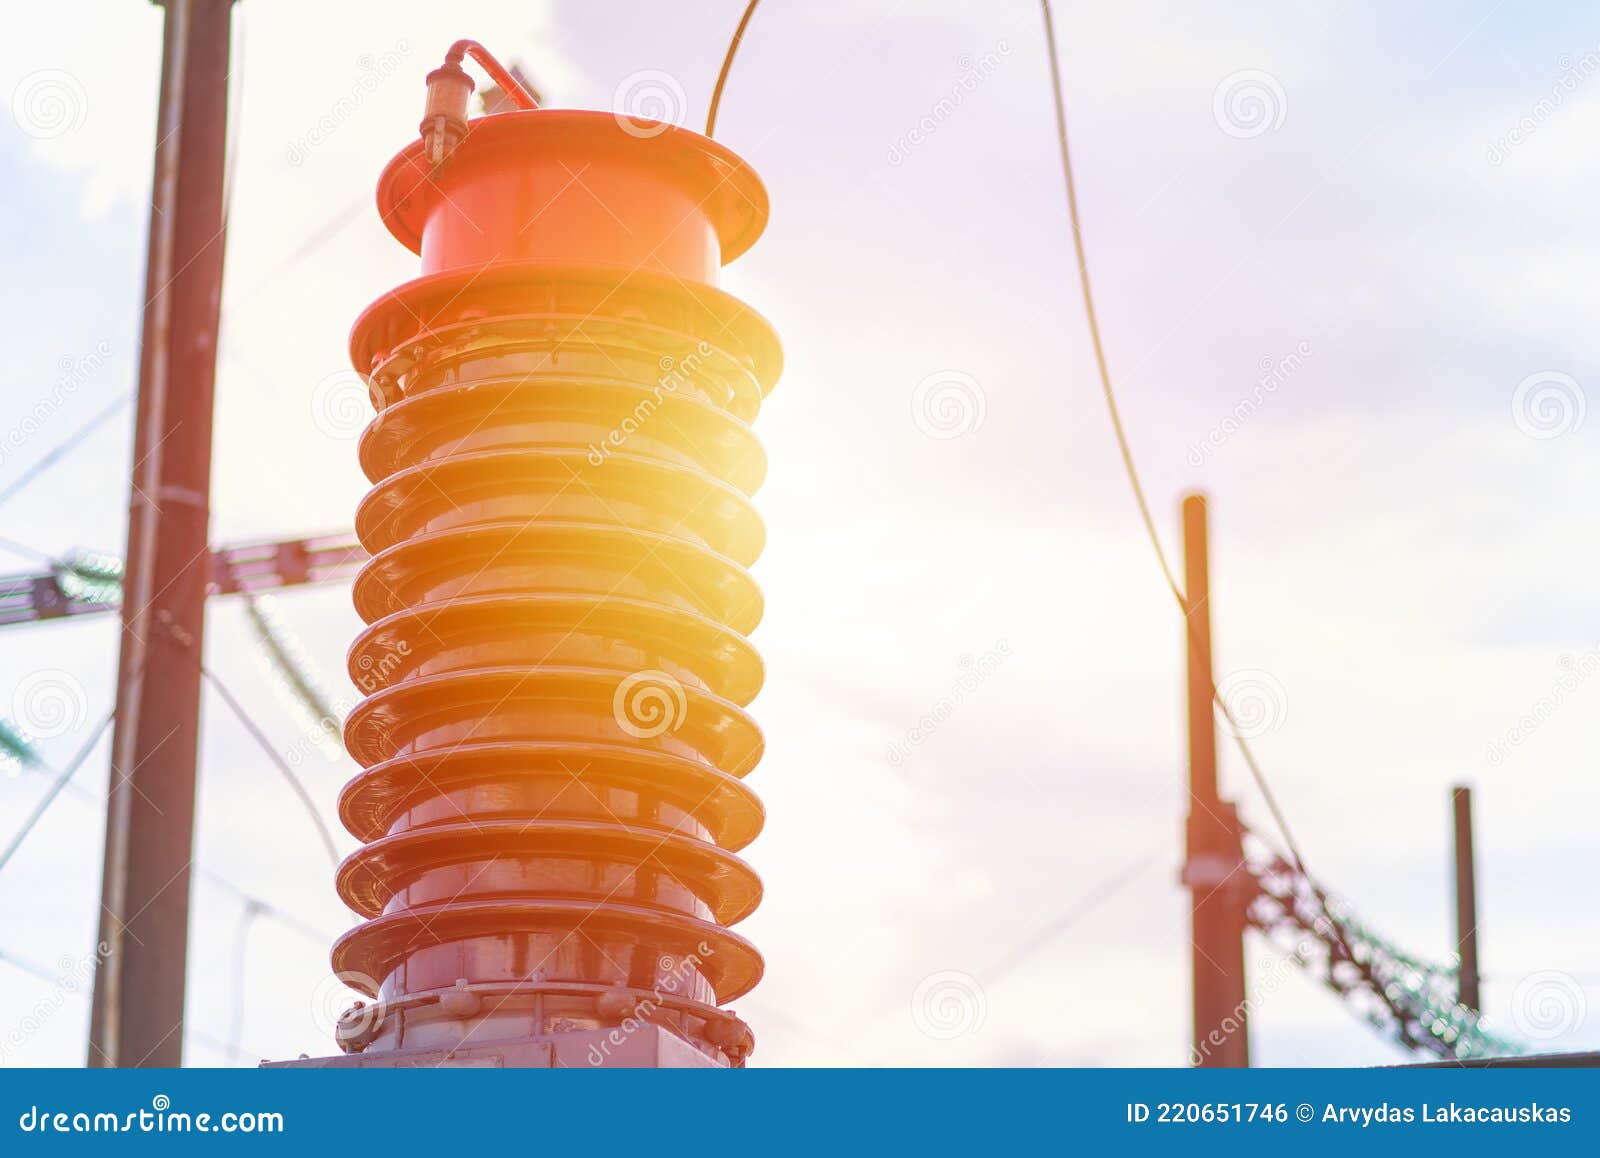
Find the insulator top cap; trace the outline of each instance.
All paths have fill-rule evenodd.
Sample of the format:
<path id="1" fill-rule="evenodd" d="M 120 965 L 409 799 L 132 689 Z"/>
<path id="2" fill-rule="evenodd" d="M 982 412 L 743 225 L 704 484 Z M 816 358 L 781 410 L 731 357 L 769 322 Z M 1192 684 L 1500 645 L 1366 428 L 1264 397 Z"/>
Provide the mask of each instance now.
<path id="1" fill-rule="evenodd" d="M 424 274 L 510 262 L 604 265 L 663 272 L 688 280 L 716 286 L 721 266 L 751 247 L 769 217 L 766 190 L 752 168 L 718 142 L 681 127 L 599 111 L 542 109 L 484 116 L 469 122 L 465 137 L 439 166 L 430 165 L 420 139 L 392 159 L 379 181 L 376 203 L 390 233 L 421 257 Z"/>

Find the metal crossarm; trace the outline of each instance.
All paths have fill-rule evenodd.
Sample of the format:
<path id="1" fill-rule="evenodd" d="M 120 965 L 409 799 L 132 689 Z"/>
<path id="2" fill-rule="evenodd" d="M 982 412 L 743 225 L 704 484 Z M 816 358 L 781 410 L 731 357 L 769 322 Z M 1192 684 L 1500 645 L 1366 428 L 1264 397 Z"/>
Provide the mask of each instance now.
<path id="1" fill-rule="evenodd" d="M 251 542 L 217 549 L 212 552 L 208 596 L 255 593 L 304 584 L 341 581 L 350 578 L 369 555 L 350 533 L 339 533 L 288 540 Z M 53 565 L 48 571 L 0 576 L 0 626 L 116 611 L 121 603 L 122 562 L 114 557 L 84 553 L 71 555 Z"/>

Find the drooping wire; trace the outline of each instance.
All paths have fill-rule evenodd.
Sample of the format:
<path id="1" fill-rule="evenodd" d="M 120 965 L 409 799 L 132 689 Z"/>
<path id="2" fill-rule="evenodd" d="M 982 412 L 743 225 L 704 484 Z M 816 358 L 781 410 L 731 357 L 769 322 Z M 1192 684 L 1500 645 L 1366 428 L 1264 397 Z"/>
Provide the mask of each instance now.
<path id="1" fill-rule="evenodd" d="M 247 618 L 270 663 L 301 710 L 309 716 L 312 726 L 335 746 L 342 741 L 341 715 L 312 675 L 292 652 L 291 646 L 283 637 L 273 617 L 254 595 L 245 592 L 244 598 Z"/>
<path id="2" fill-rule="evenodd" d="M 715 126 L 724 89 L 736 54 L 751 18 L 760 0 L 750 0 L 744 11 L 726 52 L 714 89 L 709 107 L 704 136 L 714 137 Z"/>
<path id="3" fill-rule="evenodd" d="M 39 475 L 79 445 L 132 400 L 133 392 L 127 392 L 109 403 L 54 447 L 32 463 L 0 492 L 0 505 L 4 504 L 23 491 Z"/>
<path id="4" fill-rule="evenodd" d="M 9 965 L 39 980 L 54 985 L 60 985 L 61 978 L 43 967 L 24 958 L 19 957 L 5 950 L 0 949 L 0 961 Z"/>
<path id="5" fill-rule="evenodd" d="M 2 871 L 72 779 L 112 722 L 115 714 L 113 709 L 104 719 L 67 765 L 58 772 L 48 789 L 0 855 L 0 871 Z M 196 865 L 196 873 L 235 895 L 244 904 L 239 938 L 242 943 L 250 922 L 260 915 L 272 918 L 321 944 L 326 944 L 330 938 L 289 913 L 250 893 L 214 871 Z M 243 1011 L 236 981 L 234 1012 L 229 1041 L 237 1052 Z M 313 809 L 313 817 L 326 844 L 329 839 Z M 244 967 L 237 963 L 240 951 L 236 950 L 236 977 Z M 39 763 L 36 754 L 29 748 L 33 763 Z"/>
<path id="6" fill-rule="evenodd" d="M 210 683 L 285 779 L 303 806 L 333 865 L 337 868 L 339 857 L 332 836 L 303 783 L 241 703 L 199 657 L 191 641 L 176 630 L 169 627 L 168 632 L 174 645 L 183 648 L 206 681 Z M 70 778 L 71 770 L 65 772 L 42 806 L 46 808 Z M 47 556 L 52 565 L 71 570 L 73 563 Z M 88 754 L 87 745 L 69 767 L 73 772 Z M 113 711 L 98 731 L 103 731 L 109 724 Z M 1 868 L 5 858 L 0 858 Z"/>
<path id="7" fill-rule="evenodd" d="M 34 962 L 0 948 L 0 962 L 8 965 L 41 981 L 54 986 L 67 995 L 85 995 L 86 987 L 68 983 L 59 975 Z M 250 1062 L 256 1059 L 241 1048 L 236 1050 L 217 1038 L 193 1027 L 185 1025 L 185 1034 L 219 1052 L 231 1052 L 236 1060 Z"/>
<path id="8" fill-rule="evenodd" d="M 342 715 L 326 694 L 320 683 L 283 634 L 274 617 L 252 592 L 242 592 L 248 621 L 271 666 L 295 702 L 297 712 L 303 712 L 322 737 L 337 747 L 342 741 Z M 120 602 L 124 575 L 124 562 L 117 557 L 90 553 L 71 553 L 60 559 L 50 559 L 58 586 L 74 601 L 110 603 Z M 0 718 L 0 751 L 9 751 L 22 760 L 25 746 L 10 732 L 4 720 Z"/>
<path id="9" fill-rule="evenodd" d="M 1019 967 L 1070 929 L 1169 853 L 1164 841 L 1079 898 L 1047 926 L 1037 931 L 1024 943 L 1013 948 L 984 971 L 982 977 L 986 983 L 993 984 Z"/>
<path id="10" fill-rule="evenodd" d="M 90 807 L 103 808 L 104 798 L 73 780 L 73 770 L 57 770 L 49 766 L 29 740 L 0 721 L 0 747 L 25 766 L 49 775 L 53 783 L 37 810 L 42 814 L 64 790 L 72 793 Z M 253 907 L 257 913 L 281 924 L 322 947 L 334 940 L 331 935 L 242 887 L 229 878 L 197 862 L 193 867 L 195 875 L 232 896 L 243 905 Z M 29 833 L 20 833 L 13 843 L 19 846 Z"/>
<path id="11" fill-rule="evenodd" d="M 0 492 L 0 505 L 5 504 L 29 486 L 35 478 L 77 447 L 132 400 L 136 392 L 128 391 L 109 403 L 55 447 L 30 465 Z M 229 122 L 221 224 L 226 228 L 232 208 L 240 138 L 239 126 L 242 119 L 245 34 L 244 8 L 240 7 L 238 16 L 239 52 L 234 54 L 230 77 L 237 75 L 236 92 L 230 96 Z M 366 204 L 366 198 L 354 201 L 291 253 L 284 265 L 291 264 L 309 254 L 355 219 L 356 212 Z M 48 558 L 41 553 L 29 550 L 7 539 L 4 545 L 20 554 Z"/>
<path id="12" fill-rule="evenodd" d="M 96 746 L 116 715 L 114 710 L 107 713 L 96 729 L 59 773 L 0 855 L 0 871 L 2 871 Z"/>
<path id="13" fill-rule="evenodd" d="M 230 1054 L 236 1057 L 243 1051 L 241 1043 L 245 1013 L 244 997 L 248 958 L 248 937 L 251 928 L 263 911 L 252 901 L 246 903 L 240 914 L 236 928 L 233 952 L 230 1001 L 231 1007 L 227 1045 Z"/>
<path id="14" fill-rule="evenodd" d="M 1109 371 L 1093 299 L 1068 140 L 1064 90 L 1049 0 L 1041 0 L 1059 145 L 1075 253 L 1086 316 L 1103 395 L 1128 480 L 1132 488 L 1140 517 L 1167 585 L 1186 621 L 1192 644 L 1195 633 L 1188 599 L 1179 585 L 1158 534 L 1121 416 Z M 1304 872 L 1304 862 L 1293 834 L 1262 769 L 1213 681 L 1211 691 L 1213 700 L 1235 738 L 1236 744 L 1283 838 L 1297 870 Z"/>
<path id="15" fill-rule="evenodd" d="M 1110 375 L 1092 292 L 1069 146 L 1063 83 L 1050 0 L 1041 0 L 1059 149 L 1076 260 L 1086 316 L 1102 391 L 1126 475 L 1134 494 L 1138 512 L 1166 584 L 1185 620 L 1192 645 L 1196 638 L 1191 609 L 1163 547 L 1137 467 Z M 1290 827 L 1260 764 L 1212 679 L 1211 698 L 1233 734 L 1238 749 L 1284 841 L 1296 868 L 1304 872 L 1304 861 Z M 732 63 L 759 0 L 750 0 L 728 47 L 712 97 L 705 134 L 712 137 L 721 98 Z"/>
<path id="16" fill-rule="evenodd" d="M 244 945 L 250 925 L 260 916 L 274 919 L 320 945 L 326 945 L 331 938 L 293 915 L 250 893 L 224 876 L 197 864 L 195 874 L 232 894 L 241 902 L 242 908 L 236 939 L 232 1009 L 229 1037 L 224 1046 L 234 1058 L 242 1056 Z M 72 763 L 56 775 L 50 787 L 0 857 L 0 870 L 9 861 L 64 789 L 77 786 L 70 781 L 111 720 L 109 716 Z M 26 766 L 44 767 L 42 759 L 25 737 L 0 726 L 0 745 Z M 331 842 L 307 796 L 301 791 L 302 803 L 306 804 L 331 855 Z"/>
<path id="17" fill-rule="evenodd" d="M 1169 589 L 1182 609 L 1187 605 L 1160 540 L 1132 453 L 1110 378 L 1091 287 L 1069 147 L 1063 84 L 1049 0 L 1041 0 L 1060 155 L 1063 171 L 1075 254 L 1086 317 L 1103 394 L 1127 476 L 1132 487 L 1140 516 Z"/>
<path id="18" fill-rule="evenodd" d="M 335 939 L 333 935 L 303 920 L 294 914 L 245 889 L 226 877 L 198 863 L 194 868 L 197 876 L 233 896 L 241 905 L 253 908 L 257 914 L 275 921 L 321 947 L 325 947 Z"/>
<path id="19" fill-rule="evenodd" d="M 200 672 L 250 734 L 260 748 L 284 778 L 302 805 L 315 829 L 331 863 L 337 868 L 340 859 L 332 836 L 306 787 L 288 763 L 277 751 L 271 741 L 242 705 L 208 666 L 199 662 Z"/>

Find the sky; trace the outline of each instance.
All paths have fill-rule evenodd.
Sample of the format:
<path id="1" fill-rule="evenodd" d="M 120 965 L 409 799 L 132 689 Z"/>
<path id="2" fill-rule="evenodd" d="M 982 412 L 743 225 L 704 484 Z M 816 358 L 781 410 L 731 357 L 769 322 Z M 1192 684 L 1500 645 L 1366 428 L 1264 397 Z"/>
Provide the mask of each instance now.
<path id="1" fill-rule="evenodd" d="M 1539 1050 L 1600 1048 L 1600 933 L 1586 916 L 1600 802 L 1600 618 L 1588 593 L 1597 569 L 1593 324 L 1600 297 L 1587 255 L 1600 247 L 1600 11 L 1579 3 L 1185 4 L 1136 2 L 1056 6 L 1084 230 L 1109 362 L 1162 539 L 1175 552 L 1181 495 L 1210 494 L 1217 678 L 1261 710 L 1254 744 L 1311 870 L 1389 938 L 1432 960 L 1452 952 L 1448 786 L 1475 787 L 1485 1010 L 1493 1026 Z M 740 928 L 765 954 L 766 980 L 735 1007 L 757 1032 L 756 1065 L 1183 1065 L 1188 1055 L 1187 899 L 1177 884 L 1185 803 L 1182 627 L 1139 523 L 1099 392 L 1071 251 L 1037 5 L 873 2 L 760 7 L 728 84 L 717 135 L 758 170 L 773 200 L 767 236 L 725 272 L 724 286 L 769 317 L 785 344 L 786 370 L 755 426 L 772 464 L 762 491 L 765 689 L 753 706 L 768 752 L 750 779 L 770 819 L 745 856 L 765 880 L 765 902 Z M 351 415 L 335 404 L 349 324 L 369 301 L 417 271 L 371 207 L 377 173 L 415 132 L 426 74 L 461 35 L 522 63 L 553 105 L 610 109 L 651 91 L 669 118 L 698 127 L 741 3 L 245 3 L 235 9 L 233 181 L 217 394 L 212 536 L 216 544 L 346 528 L 364 491 Z M 134 383 L 160 43 L 158 8 L 105 0 L 27 7 L 0 46 L 3 303 L 9 384 L 0 396 L 0 489 Z M 219 1066 L 327 1052 L 344 993 L 329 975 L 327 943 L 349 923 L 314 831 L 271 765 L 220 702 L 205 702 L 185 1060 Z M 98 900 L 107 746 L 103 741 L 0 878 L 0 1064 L 82 1065 Z M 51 763 L 66 763 L 113 704 L 117 630 L 110 617 L 0 630 L 0 710 L 26 717 Z M 72 549 L 122 550 L 132 418 L 126 410 L 0 510 L 10 572 Z M 1251 945 L 1254 1056 L 1266 1065 L 1387 1064 L 1403 1056 L 1257 941 Z M 208 608 L 206 659 L 301 771 L 326 817 L 352 764 L 317 752 L 232 600 Z M 327 688 L 348 700 L 343 651 L 360 626 L 343 587 L 286 592 L 273 610 Z M 48 786 L 37 770 L 0 779 L 0 838 L 14 830 Z M 1262 832 L 1271 818 L 1233 752 L 1223 752 L 1223 789 Z M 960 708 L 923 729 L 942 697 Z"/>

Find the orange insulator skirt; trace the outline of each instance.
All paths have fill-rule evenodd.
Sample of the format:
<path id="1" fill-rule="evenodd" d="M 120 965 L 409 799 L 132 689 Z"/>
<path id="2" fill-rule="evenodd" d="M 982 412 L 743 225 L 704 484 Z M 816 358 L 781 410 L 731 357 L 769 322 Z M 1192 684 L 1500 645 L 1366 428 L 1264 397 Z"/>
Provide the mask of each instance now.
<path id="1" fill-rule="evenodd" d="M 355 324 L 351 355 L 382 406 L 360 441 L 361 464 L 374 486 L 357 511 L 356 532 L 373 557 L 354 584 L 354 602 L 367 627 L 350 649 L 349 672 L 365 696 L 347 720 L 346 746 L 364 770 L 342 792 L 341 819 L 364 844 L 338 871 L 339 895 L 366 920 L 337 942 L 333 964 L 351 983 L 402 1011 L 382 1028 L 386 1045 L 436 1044 L 502 1010 L 529 1033 L 604 1025 L 622 1007 L 613 995 L 671 992 L 655 1018 L 702 1037 L 721 1004 L 750 990 L 762 972 L 759 954 L 729 928 L 756 908 L 762 886 L 736 852 L 760 831 L 763 810 L 743 781 L 762 755 L 762 735 L 745 708 L 762 685 L 762 664 L 746 638 L 762 616 L 761 594 L 746 570 L 763 549 L 764 528 L 749 499 L 764 478 L 765 456 L 749 427 L 781 367 L 772 327 L 715 285 L 721 264 L 751 244 L 766 220 L 766 196 L 754 173 L 726 149 L 689 131 L 585 112 L 541 110 L 481 117 L 438 171 L 427 171 L 415 144 L 392 162 L 380 183 L 379 208 L 394 235 L 423 257 L 424 276 L 380 298 Z M 488 1001 L 431 1001 L 465 984 Z"/>

